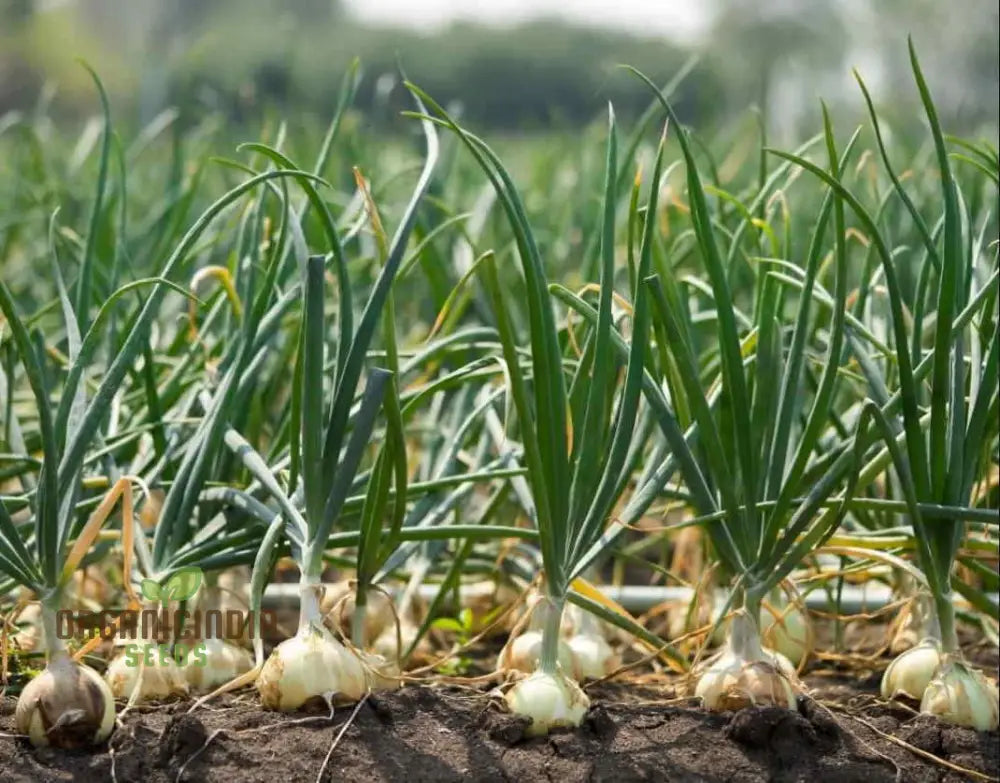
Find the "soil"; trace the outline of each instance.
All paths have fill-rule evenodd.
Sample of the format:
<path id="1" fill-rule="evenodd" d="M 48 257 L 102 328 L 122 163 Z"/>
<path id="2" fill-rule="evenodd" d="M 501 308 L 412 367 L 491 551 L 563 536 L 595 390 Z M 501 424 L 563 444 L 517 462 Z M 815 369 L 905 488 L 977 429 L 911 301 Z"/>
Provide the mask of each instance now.
<path id="1" fill-rule="evenodd" d="M 8 697 L 0 706 L 0 782 L 39 783 L 46 781 L 108 781 L 154 783 L 173 781 L 258 781 L 265 783 L 308 781 L 508 781 L 615 781 L 808 781 L 812 783 L 921 783 L 933 781 L 997 780 L 1000 775 L 1000 736 L 942 724 L 903 704 L 883 702 L 877 697 L 883 659 L 869 665 L 820 663 L 804 679 L 809 695 L 801 698 L 796 712 L 769 707 L 721 714 L 706 713 L 692 700 L 675 698 L 676 680 L 652 685 L 601 684 L 590 690 L 592 707 L 581 729 L 556 732 L 545 738 L 526 738 L 523 721 L 504 713 L 487 685 L 479 689 L 441 685 L 410 685 L 395 693 L 372 695 L 359 705 L 318 713 L 287 715 L 262 711 L 253 690 L 224 697 L 189 714 L 189 701 L 143 706 L 129 711 L 106 746 L 89 751 L 37 749 L 12 736 L 14 700 Z M 996 650 L 980 648 L 968 654 L 979 666 L 996 673 Z"/>

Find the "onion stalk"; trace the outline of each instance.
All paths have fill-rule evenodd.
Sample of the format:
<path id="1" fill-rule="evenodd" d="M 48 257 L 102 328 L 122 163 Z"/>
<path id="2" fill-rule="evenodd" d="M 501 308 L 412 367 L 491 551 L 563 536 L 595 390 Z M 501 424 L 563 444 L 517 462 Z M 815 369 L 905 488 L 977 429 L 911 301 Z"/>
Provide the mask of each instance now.
<path id="1" fill-rule="evenodd" d="M 132 520 L 131 475 L 117 480 L 83 525 L 73 510 L 85 450 L 96 431 L 96 417 L 104 417 L 105 409 L 96 399 L 88 404 L 78 376 L 72 374 L 64 387 L 58 410 L 52 408 L 44 370 L 40 362 L 45 353 L 33 341 L 18 314 L 6 285 L 0 280 L 0 309 L 5 317 L 31 389 L 37 410 L 43 455 L 39 481 L 28 502 L 29 516 L 25 523 L 14 523 L 4 503 L 0 502 L 0 573 L 32 592 L 39 600 L 46 668 L 26 685 L 17 702 L 14 724 L 35 746 L 80 747 L 105 742 L 114 727 L 115 711 L 113 695 L 105 682 L 93 669 L 73 659 L 58 633 L 57 613 L 65 607 L 64 596 L 78 568 L 121 497 L 124 519 Z M 80 359 L 82 347 L 78 322 L 56 267 L 57 286 L 68 337 L 70 358 L 81 371 L 86 362 Z M 128 362 L 135 352 L 124 345 L 113 359 Z M 109 374 L 114 384 L 120 380 L 117 369 Z M 90 321 L 87 313 L 79 313 L 85 325 Z"/>

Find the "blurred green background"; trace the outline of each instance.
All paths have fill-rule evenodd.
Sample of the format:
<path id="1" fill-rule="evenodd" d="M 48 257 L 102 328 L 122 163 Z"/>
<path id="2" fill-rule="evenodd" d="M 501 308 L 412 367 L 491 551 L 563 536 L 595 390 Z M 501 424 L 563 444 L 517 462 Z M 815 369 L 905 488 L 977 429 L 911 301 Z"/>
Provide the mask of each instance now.
<path id="1" fill-rule="evenodd" d="M 439 100 L 459 106 L 467 121 L 484 129 L 526 131 L 571 127 L 598 116 L 608 99 L 624 117 L 635 113 L 649 101 L 643 86 L 614 67 L 624 61 L 665 82 L 694 53 L 700 60 L 676 99 L 683 118 L 703 128 L 720 128 L 755 105 L 764 107 L 770 131 L 781 142 L 815 127 L 818 96 L 860 117 L 861 103 L 849 69 L 857 66 L 878 95 L 893 97 L 883 109 L 904 119 L 914 111 L 904 40 L 912 32 L 933 85 L 946 126 L 954 132 L 996 134 L 998 103 L 998 12 L 996 0 L 706 0 L 586 0 L 486 2 L 484 6 L 443 0 L 0 0 L 0 112 L 35 110 L 40 104 L 58 120 L 73 120 L 98 110 L 91 81 L 75 60 L 82 57 L 98 71 L 110 91 L 116 124 L 138 128 L 169 105 L 194 118 L 212 112 L 239 126 L 276 113 L 292 125 L 329 114 L 340 77 L 353 57 L 360 56 L 365 77 L 357 104 L 376 125 L 394 124 L 406 101 L 396 86 L 399 68 Z"/>

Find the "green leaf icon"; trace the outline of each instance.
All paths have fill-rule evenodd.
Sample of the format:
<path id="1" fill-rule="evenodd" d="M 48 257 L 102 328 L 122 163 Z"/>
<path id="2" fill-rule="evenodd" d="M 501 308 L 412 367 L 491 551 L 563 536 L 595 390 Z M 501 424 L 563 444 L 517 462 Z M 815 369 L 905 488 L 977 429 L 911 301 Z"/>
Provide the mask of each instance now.
<path id="1" fill-rule="evenodd" d="M 200 569 L 196 567 L 187 567 L 179 570 L 170 576 L 163 586 L 161 596 L 164 601 L 183 601 L 191 598 L 196 594 L 203 581 L 203 575 Z"/>
<path id="2" fill-rule="evenodd" d="M 147 600 L 153 602 L 159 601 L 161 597 L 161 589 L 159 583 L 155 580 L 146 578 L 142 580 L 140 589 L 143 597 Z"/>

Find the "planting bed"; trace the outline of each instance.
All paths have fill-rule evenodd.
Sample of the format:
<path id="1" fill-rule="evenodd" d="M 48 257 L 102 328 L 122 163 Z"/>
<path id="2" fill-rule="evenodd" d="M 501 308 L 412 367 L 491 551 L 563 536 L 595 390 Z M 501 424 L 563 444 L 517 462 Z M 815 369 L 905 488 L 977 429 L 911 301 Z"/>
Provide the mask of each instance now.
<path id="1" fill-rule="evenodd" d="M 73 780 L 164 781 L 458 781 L 680 781 L 914 781 L 995 780 L 1000 772 L 1000 735 L 945 725 L 902 704 L 886 704 L 877 697 L 880 670 L 889 659 L 874 663 L 870 671 L 818 669 L 804 677 L 811 696 L 800 700 L 797 714 L 771 707 L 716 714 L 701 710 L 694 701 L 675 697 L 677 683 L 640 687 L 611 683 L 590 689 L 593 705 L 583 726 L 575 731 L 558 731 L 545 738 L 525 739 L 522 720 L 502 712 L 486 690 L 411 685 L 398 692 L 369 697 L 356 712 L 353 707 L 337 708 L 331 720 L 321 713 L 288 715 L 262 711 L 253 690 L 227 697 L 189 714 L 189 701 L 143 706 L 130 711 L 105 748 L 71 752 L 31 748 L 27 743 L 5 738 L 0 744 L 0 779 L 14 783 Z M 997 670 L 996 651 L 968 648 L 968 656 L 987 670 Z M 0 732 L 12 731 L 13 700 L 7 699 L 0 714 Z"/>

